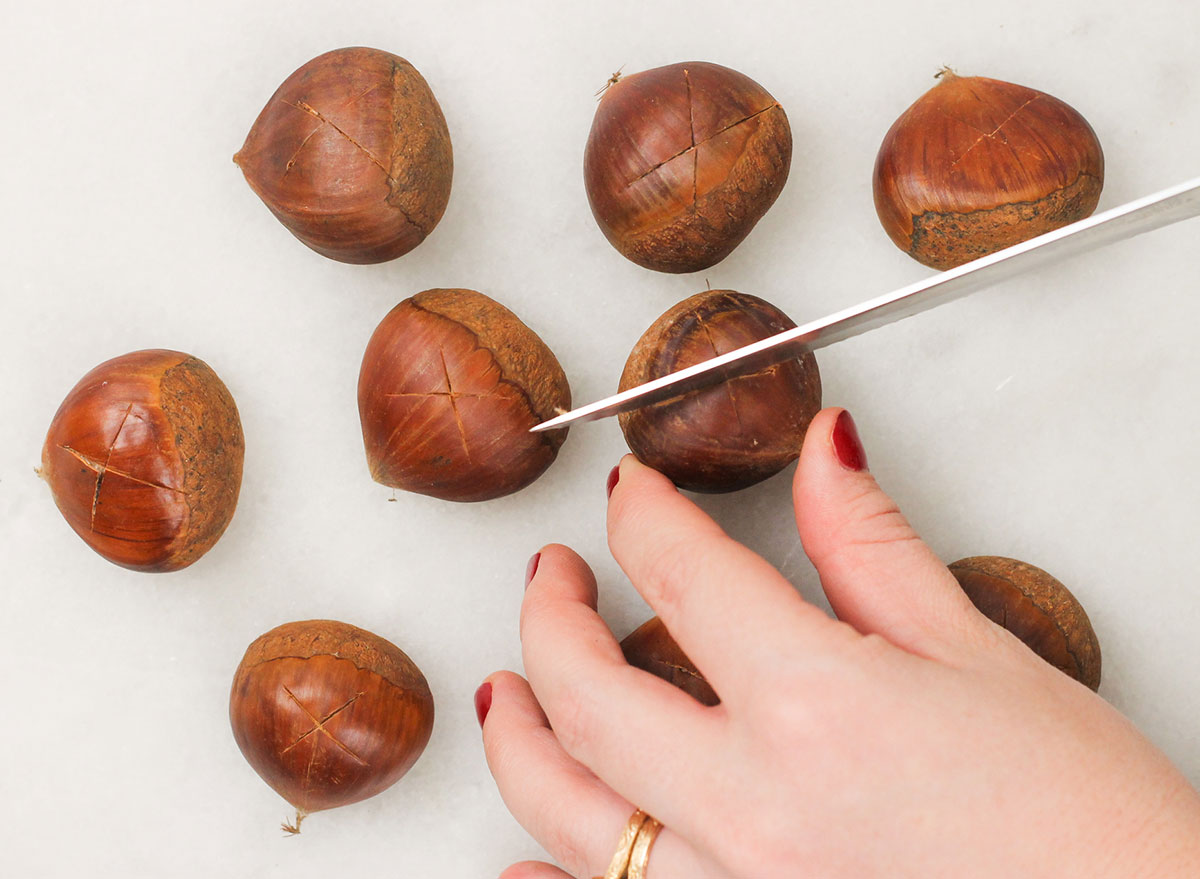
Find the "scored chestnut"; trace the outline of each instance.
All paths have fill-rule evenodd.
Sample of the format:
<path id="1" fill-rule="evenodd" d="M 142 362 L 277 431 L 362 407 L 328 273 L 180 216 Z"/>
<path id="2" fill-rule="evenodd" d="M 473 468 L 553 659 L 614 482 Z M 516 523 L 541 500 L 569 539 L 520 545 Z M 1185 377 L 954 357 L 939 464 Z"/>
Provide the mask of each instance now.
<path id="1" fill-rule="evenodd" d="M 365 450 L 372 478 L 385 485 L 453 501 L 481 501 L 506 495 L 530 484 L 550 466 L 566 436 L 566 429 L 532 434 L 529 428 L 570 408 L 571 395 L 567 379 L 557 359 L 545 343 L 510 310 L 481 293 L 462 289 L 431 289 L 401 302 L 380 322 L 367 347 L 359 374 L 358 399 Z"/>
<path id="2" fill-rule="evenodd" d="M 188 354 L 169 350 L 142 350 L 106 361 L 87 373 L 67 395 L 52 420 L 43 449 L 40 473 L 50 486 L 56 504 L 71 528 L 95 551 L 113 563 L 138 571 L 163 572 L 178 570 L 193 563 L 213 546 L 230 522 L 237 504 L 243 467 L 244 439 L 236 404 L 225 385 L 206 363 Z"/>
<path id="3" fill-rule="evenodd" d="M 687 62 L 648 70 L 610 82 L 599 104 L 587 142 L 584 163 L 585 186 L 592 213 L 608 241 L 627 258 L 644 267 L 665 272 L 695 272 L 713 265 L 732 252 L 773 204 L 787 180 L 792 152 L 791 130 L 784 109 L 761 85 L 739 72 L 710 62 Z"/>
<path id="4" fill-rule="evenodd" d="M 1100 144 L 1090 124 L 1074 109 L 1055 97 L 1028 87 L 982 77 L 962 77 L 943 69 L 939 82 L 901 115 L 885 136 L 875 163 L 873 186 L 876 210 L 886 232 L 897 246 L 925 265 L 945 270 L 1089 216 L 1097 206 L 1103 182 L 1104 162 Z"/>
<path id="5" fill-rule="evenodd" d="M 301 821 L 310 813 L 358 802 L 382 792 L 401 778 L 418 759 L 430 738 L 434 716 L 433 698 L 423 673 L 403 651 L 382 637 L 340 621 L 312 620 L 283 624 L 252 641 L 236 671 L 231 689 L 229 711 L 234 737 L 242 754 L 264 781 L 297 809 L 295 824 L 282 825 L 288 832 L 298 832 Z"/>
<path id="6" fill-rule="evenodd" d="M 256 119 L 241 150 L 233 157 L 253 190 L 288 230 L 307 246 L 326 257 L 349 263 L 378 263 L 402 256 L 422 242 L 440 221 L 450 196 L 453 165 L 450 137 L 442 110 L 426 81 L 408 61 L 387 51 L 355 46 L 328 52 L 302 65 L 281 84 Z"/>
<path id="7" fill-rule="evenodd" d="M 676 686 L 706 706 L 715 706 L 721 701 L 713 689 L 668 631 L 659 617 L 655 616 L 630 633 L 620 644 L 624 657 L 630 665 L 648 672 Z"/>
<path id="8" fill-rule="evenodd" d="M 1099 643 L 1086 612 L 1066 586 L 1042 569 L 1014 559 L 994 556 L 980 556 L 962 559 L 950 565 L 950 569 L 974 605 L 991 620 L 1011 632 L 1047 662 L 1094 690 L 1098 688 L 1101 676 L 1101 656 Z"/>
<path id="9" fill-rule="evenodd" d="M 668 476 L 680 488 L 701 492 L 723 492 L 741 489 L 774 475 L 798 457 L 807 426 L 821 407 L 821 381 L 815 357 L 806 351 L 802 356 L 729 381 L 619 415 L 619 421 L 630 450 L 644 463 Z M 796 326 L 780 309 L 760 298 L 730 290 L 709 290 L 683 300 L 659 317 L 641 337 L 628 359 L 618 386 L 623 391 Z"/>

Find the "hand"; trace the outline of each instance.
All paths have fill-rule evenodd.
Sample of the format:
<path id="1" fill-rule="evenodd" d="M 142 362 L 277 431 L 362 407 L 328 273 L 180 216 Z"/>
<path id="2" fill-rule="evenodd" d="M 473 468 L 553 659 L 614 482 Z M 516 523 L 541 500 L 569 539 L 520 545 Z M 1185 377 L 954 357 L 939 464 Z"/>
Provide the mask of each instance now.
<path id="1" fill-rule="evenodd" d="M 607 512 L 609 545 L 616 560 L 723 700 L 708 709 L 665 682 L 626 664 L 616 640 L 596 612 L 596 581 L 584 561 L 564 546 L 545 547 L 525 597 L 520 621 L 527 681 L 512 673 L 495 673 L 481 688 L 484 746 L 503 799 L 519 822 L 576 878 L 602 876 L 635 803 L 665 824 L 649 862 L 649 879 L 868 877 L 1200 876 L 1200 797 L 1162 755 L 1104 700 L 1052 667 L 975 610 L 955 580 L 869 475 L 850 416 L 825 409 L 809 428 L 795 479 L 794 500 L 800 536 L 838 620 L 809 605 L 768 562 L 734 541 L 660 475 L 626 456 Z M 532 862 L 511 866 L 502 879 L 564 879 L 559 868 Z"/>

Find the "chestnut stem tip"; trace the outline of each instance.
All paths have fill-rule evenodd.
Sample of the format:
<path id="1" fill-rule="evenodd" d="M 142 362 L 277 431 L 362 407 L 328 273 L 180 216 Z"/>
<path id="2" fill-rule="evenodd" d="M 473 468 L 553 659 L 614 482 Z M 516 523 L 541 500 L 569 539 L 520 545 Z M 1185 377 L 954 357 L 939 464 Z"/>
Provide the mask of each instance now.
<path id="1" fill-rule="evenodd" d="M 296 815 L 294 824 L 286 821 L 280 824 L 282 829 L 289 837 L 297 835 L 301 832 L 300 825 L 307 814 L 298 809 Z"/>
<path id="2" fill-rule="evenodd" d="M 602 87 L 602 88 L 595 93 L 595 96 L 600 97 L 613 85 L 617 83 L 621 78 L 623 69 L 625 65 L 622 65 L 619 69 L 612 74 Z"/>

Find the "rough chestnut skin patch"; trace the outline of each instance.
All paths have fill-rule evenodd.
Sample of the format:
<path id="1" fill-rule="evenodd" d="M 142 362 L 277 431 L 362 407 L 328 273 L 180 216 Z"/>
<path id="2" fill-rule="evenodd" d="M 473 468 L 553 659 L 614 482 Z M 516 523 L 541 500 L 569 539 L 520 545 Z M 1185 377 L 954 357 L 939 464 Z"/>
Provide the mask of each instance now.
<path id="1" fill-rule="evenodd" d="M 777 473 L 798 457 L 807 427 L 820 408 L 821 384 L 815 357 L 809 352 L 800 358 L 771 366 L 757 372 L 618 416 L 629 448 L 642 462 L 668 476 L 678 487 L 701 492 L 723 492 L 744 488 Z M 729 290 L 709 290 L 682 301 L 663 314 L 642 336 L 628 359 L 618 387 L 625 390 L 796 326 L 778 308 L 759 298 Z"/>
<path id="2" fill-rule="evenodd" d="M 643 267 L 666 272 L 695 272 L 713 265 L 726 257 L 744 239 L 778 197 L 789 173 L 792 145 L 790 126 L 781 105 L 760 85 L 737 71 L 706 62 L 689 62 L 652 69 L 619 79 L 606 89 L 596 113 L 584 155 L 585 186 L 594 217 L 608 240 L 625 256 Z"/>
<path id="3" fill-rule="evenodd" d="M 407 60 L 382 50 L 358 47 L 331 51 L 306 63 L 283 82 L 259 115 L 235 159 L 250 186 L 273 213 L 299 240 L 324 256 L 347 263 L 377 263 L 395 258 L 415 248 L 436 227 L 448 203 L 453 173 L 452 147 L 445 118 L 428 84 Z"/>
<path id="4" fill-rule="evenodd" d="M 93 550 L 116 564 L 139 571 L 164 572 L 185 568 L 209 550 L 226 529 L 236 508 L 242 475 L 244 440 L 236 405 L 227 388 L 206 363 L 183 352 L 147 349 L 114 358 L 92 369 L 68 394 L 52 420 L 43 449 L 41 470 L 65 519 Z"/>
<path id="5" fill-rule="evenodd" d="M 236 743 L 257 774 L 298 810 L 298 819 L 311 812 L 350 804 L 378 794 L 399 780 L 417 760 L 431 736 L 434 714 L 433 698 L 423 674 L 406 654 L 388 641 L 368 631 L 338 621 L 312 620 L 284 624 L 259 637 L 249 646 L 235 674 L 230 697 L 230 718 Z"/>
<path id="6" fill-rule="evenodd" d="M 620 646 L 628 663 L 671 683 L 686 692 L 704 705 L 711 706 L 719 704 L 720 700 L 716 693 L 667 630 L 660 618 L 656 616 L 646 622 L 623 639 Z"/>
<path id="7" fill-rule="evenodd" d="M 948 566 L 974 605 L 989 619 L 1011 632 L 1047 662 L 1094 690 L 1099 687 L 1101 675 L 1101 655 L 1098 640 L 1083 607 L 1065 586 L 1042 569 L 1014 559 L 991 556 L 964 558 Z"/>
<path id="8" fill-rule="evenodd" d="M 924 264 L 945 270 L 1086 217 L 1096 209 L 1103 183 L 1104 161 L 1099 141 L 1087 121 L 1069 105 L 1041 91 L 984 77 L 961 77 L 944 70 L 940 81 L 899 117 L 885 137 L 878 154 L 874 172 L 874 200 L 879 219 L 896 245 Z"/>
<path id="9" fill-rule="evenodd" d="M 454 501 L 483 501 L 514 492 L 534 481 L 553 461 L 566 436 L 566 430 L 529 434 L 531 427 L 570 408 L 570 388 L 558 360 L 541 339 L 505 307 L 481 293 L 462 289 L 433 289 L 401 302 L 380 322 L 367 347 L 360 373 L 358 399 L 366 454 L 372 477 L 384 485 Z"/>

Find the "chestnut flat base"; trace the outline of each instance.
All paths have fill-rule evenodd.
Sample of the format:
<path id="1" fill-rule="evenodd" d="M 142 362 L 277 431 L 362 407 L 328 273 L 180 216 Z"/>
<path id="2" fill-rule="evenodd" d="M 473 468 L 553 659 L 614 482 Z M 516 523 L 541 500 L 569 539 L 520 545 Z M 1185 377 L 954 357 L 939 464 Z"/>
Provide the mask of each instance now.
<path id="1" fill-rule="evenodd" d="M 1090 216 L 1098 203 L 1102 186 L 1100 178 L 1084 173 L 1069 185 L 1050 193 L 1038 201 L 1013 203 L 968 213 L 939 213 L 930 211 L 913 218 L 913 230 L 909 254 L 923 264 L 941 270 L 947 270 Z"/>

